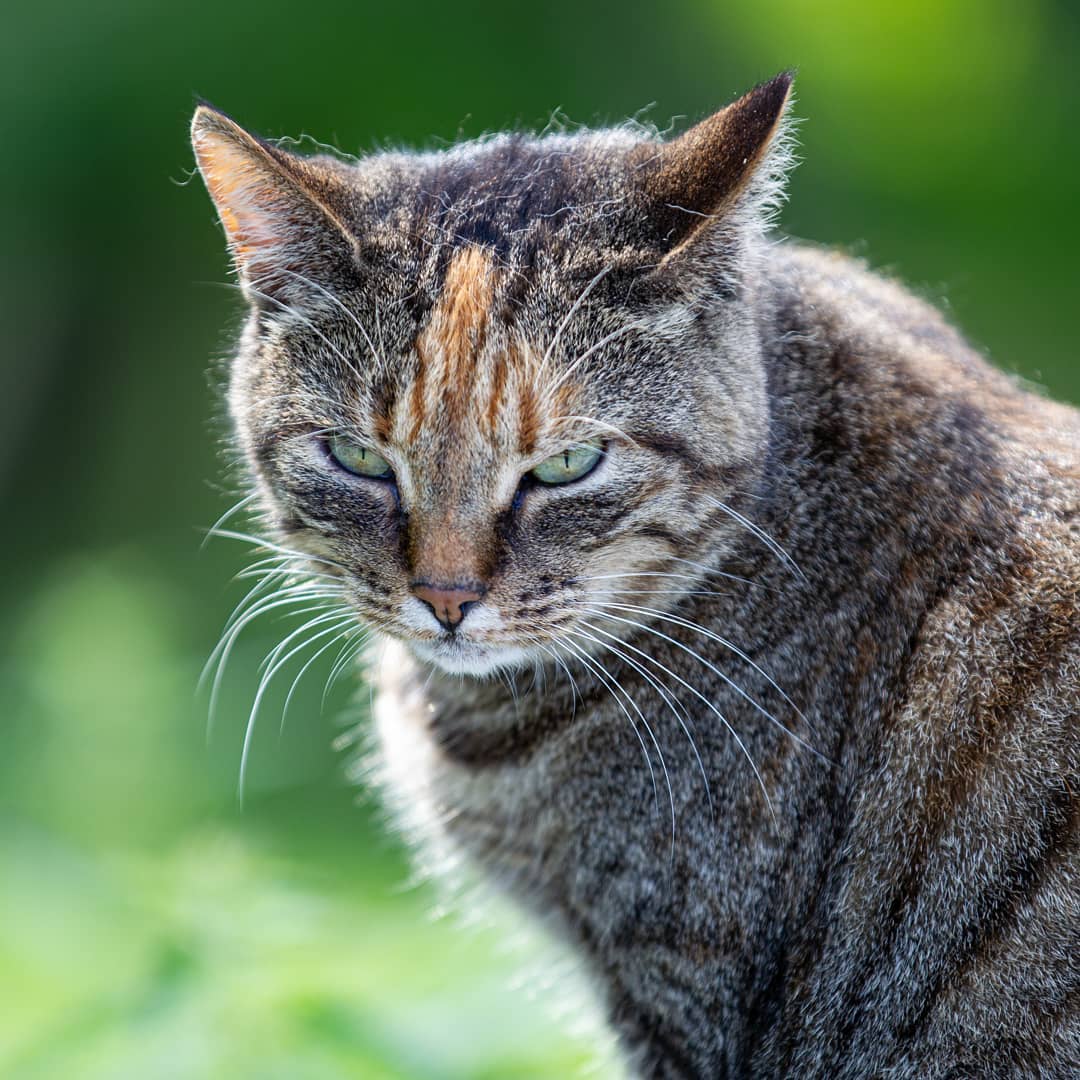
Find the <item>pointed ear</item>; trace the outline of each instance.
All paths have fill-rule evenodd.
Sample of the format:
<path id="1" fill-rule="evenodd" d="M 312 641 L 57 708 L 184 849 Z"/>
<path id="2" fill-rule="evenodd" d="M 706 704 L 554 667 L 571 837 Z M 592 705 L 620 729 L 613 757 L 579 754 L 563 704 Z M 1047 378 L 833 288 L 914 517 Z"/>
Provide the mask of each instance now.
<path id="1" fill-rule="evenodd" d="M 676 139 L 651 151 L 642 163 L 642 182 L 657 228 L 673 249 L 688 243 L 713 220 L 732 216 L 736 209 L 745 208 L 760 218 L 780 196 L 786 155 L 782 137 L 783 120 L 791 95 L 793 73 L 784 72 L 755 88 Z"/>
<path id="2" fill-rule="evenodd" d="M 206 105 L 197 107 L 190 132 L 198 166 L 222 223 L 238 274 L 252 303 L 268 298 L 282 306 L 314 297 L 355 263 L 355 243 L 341 219 L 346 193 L 344 182 L 331 166 L 290 154 L 251 135 L 224 114 Z"/>

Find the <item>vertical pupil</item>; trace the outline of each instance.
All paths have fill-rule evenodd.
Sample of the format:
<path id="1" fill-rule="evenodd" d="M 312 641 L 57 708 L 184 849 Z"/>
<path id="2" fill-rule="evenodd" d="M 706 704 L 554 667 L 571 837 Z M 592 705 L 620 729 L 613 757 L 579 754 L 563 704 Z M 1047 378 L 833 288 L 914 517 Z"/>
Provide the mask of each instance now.
<path id="1" fill-rule="evenodd" d="M 567 449 L 564 453 L 564 467 L 569 470 L 570 462 L 570 457 L 569 452 Z"/>

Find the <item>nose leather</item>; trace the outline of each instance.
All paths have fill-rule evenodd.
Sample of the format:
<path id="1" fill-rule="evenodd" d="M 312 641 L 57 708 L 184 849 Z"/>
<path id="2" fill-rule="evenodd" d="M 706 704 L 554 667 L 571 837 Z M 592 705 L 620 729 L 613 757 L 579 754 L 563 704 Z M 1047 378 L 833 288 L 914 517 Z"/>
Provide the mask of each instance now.
<path id="1" fill-rule="evenodd" d="M 413 593 L 432 610 L 437 620 L 448 630 L 454 630 L 463 620 L 469 608 L 483 598 L 483 592 L 470 588 L 455 586 L 436 586 L 421 582 L 412 586 Z"/>

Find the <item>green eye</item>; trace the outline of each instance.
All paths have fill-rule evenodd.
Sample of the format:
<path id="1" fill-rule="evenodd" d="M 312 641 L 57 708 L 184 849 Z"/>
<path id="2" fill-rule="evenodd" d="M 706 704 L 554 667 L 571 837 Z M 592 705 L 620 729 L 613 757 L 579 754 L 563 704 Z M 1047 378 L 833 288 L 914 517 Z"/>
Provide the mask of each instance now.
<path id="1" fill-rule="evenodd" d="M 343 436 L 332 436 L 326 441 L 330 455 L 339 466 L 353 474 L 370 478 L 387 479 L 393 476 L 392 470 L 386 459 L 369 447 L 363 446 Z"/>
<path id="2" fill-rule="evenodd" d="M 543 484 L 554 485 L 565 484 L 582 478 L 595 468 L 603 455 L 603 447 L 599 439 L 569 447 L 547 459 L 531 471 L 531 475 Z"/>

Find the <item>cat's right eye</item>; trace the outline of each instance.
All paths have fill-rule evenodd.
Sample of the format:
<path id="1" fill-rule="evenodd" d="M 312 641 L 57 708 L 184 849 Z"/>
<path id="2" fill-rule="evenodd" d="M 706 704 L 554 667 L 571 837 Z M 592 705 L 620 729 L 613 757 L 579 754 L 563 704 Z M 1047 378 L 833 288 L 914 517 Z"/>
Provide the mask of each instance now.
<path id="1" fill-rule="evenodd" d="M 374 479 L 388 480 L 393 478 L 393 472 L 389 463 L 373 449 L 341 435 L 332 435 L 326 441 L 327 452 L 334 463 L 351 474 Z"/>

